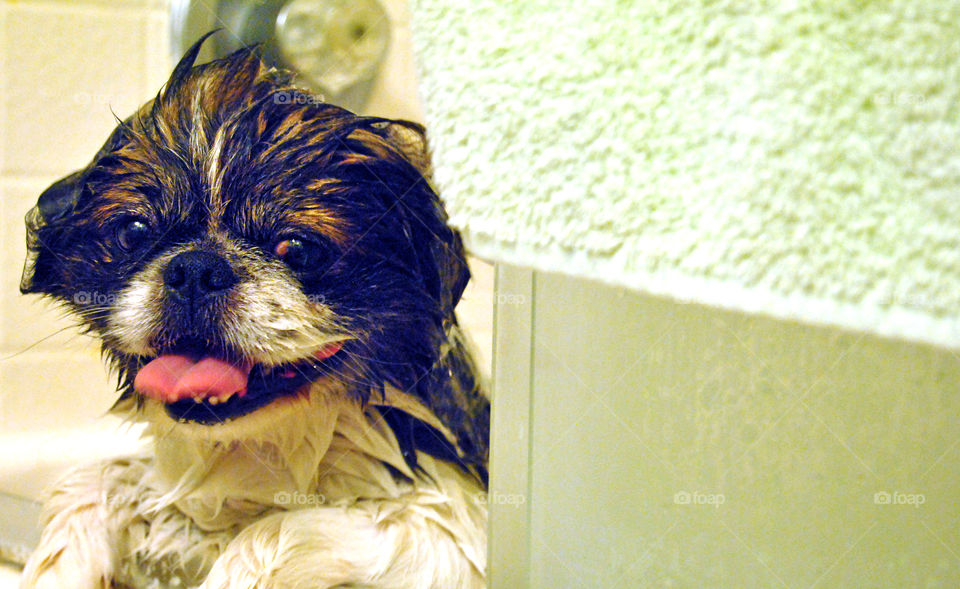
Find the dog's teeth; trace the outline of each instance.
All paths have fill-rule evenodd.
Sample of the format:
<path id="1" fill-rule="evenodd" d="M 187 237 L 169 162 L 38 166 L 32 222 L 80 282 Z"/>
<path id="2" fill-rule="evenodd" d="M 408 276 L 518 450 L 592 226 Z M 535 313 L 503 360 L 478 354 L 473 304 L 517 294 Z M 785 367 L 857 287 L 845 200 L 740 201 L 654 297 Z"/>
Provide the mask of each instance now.
<path id="1" fill-rule="evenodd" d="M 195 403 L 201 403 L 202 401 L 203 400 L 199 397 L 194 397 L 192 398 Z"/>
<path id="2" fill-rule="evenodd" d="M 209 397 L 207 400 L 208 403 L 212 405 L 216 405 L 220 402 L 220 398 L 216 397 Z"/>

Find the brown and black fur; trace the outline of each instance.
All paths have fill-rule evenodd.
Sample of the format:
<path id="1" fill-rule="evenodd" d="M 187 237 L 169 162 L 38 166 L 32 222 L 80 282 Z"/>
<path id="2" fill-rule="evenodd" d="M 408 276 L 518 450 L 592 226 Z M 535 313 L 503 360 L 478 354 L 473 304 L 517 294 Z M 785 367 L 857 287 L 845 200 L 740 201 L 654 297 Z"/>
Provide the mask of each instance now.
<path id="1" fill-rule="evenodd" d="M 107 300 L 134 274 L 163 252 L 182 245 L 218 251 L 222 244 L 268 258 L 276 238 L 290 232 L 304 234 L 322 246 L 324 255 L 314 266 L 294 274 L 305 293 L 325 303 L 338 319 L 337 328 L 353 336 L 323 370 L 346 383 L 361 400 L 375 405 L 385 382 L 419 397 L 456 436 L 460 448 L 454 448 L 431 427 L 398 410 L 385 414 L 411 467 L 416 467 L 416 450 L 456 462 L 485 479 L 488 445 L 489 404 L 481 390 L 473 363 L 460 338 L 454 309 L 469 278 L 461 238 L 449 226 L 440 200 L 430 184 L 424 129 L 415 123 L 354 115 L 294 87 L 290 74 L 264 67 L 254 50 L 242 50 L 220 61 L 194 67 L 200 42 L 181 61 L 158 97 L 119 125 L 89 165 L 49 188 L 28 216 L 28 260 L 21 291 L 51 296 L 76 311 L 91 332 L 103 338 L 103 350 L 118 370 L 121 401 L 137 396 L 132 387 L 137 372 L 150 358 L 121 351 L 109 337 L 106 321 L 108 307 L 77 304 L 77 293 L 94 291 Z M 201 344 L 228 358 L 238 353 L 226 342 L 206 337 L 205 318 L 169 318 L 174 328 L 158 334 L 153 344 L 158 350 Z M 131 251 L 117 245 L 117 233 L 133 213 L 149 221 L 150 240 Z M 212 145 L 218 132 L 229 150 Z"/>

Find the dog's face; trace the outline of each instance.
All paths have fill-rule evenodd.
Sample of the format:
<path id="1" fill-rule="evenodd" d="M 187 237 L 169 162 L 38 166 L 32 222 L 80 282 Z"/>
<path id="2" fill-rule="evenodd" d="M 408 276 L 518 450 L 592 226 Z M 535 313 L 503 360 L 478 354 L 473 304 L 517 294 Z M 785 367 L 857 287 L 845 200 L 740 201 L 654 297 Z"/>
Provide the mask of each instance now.
<path id="1" fill-rule="evenodd" d="M 48 294 L 66 303 L 98 337 L 120 371 L 122 398 L 163 410 L 171 420 L 212 428 L 237 421 L 303 393 L 309 383 L 325 379 L 364 400 L 386 382 L 418 394 L 422 380 L 437 388 L 437 367 L 454 320 L 453 309 L 469 277 L 459 236 L 447 226 L 443 207 L 427 181 L 426 147 L 420 127 L 409 123 L 359 117 L 293 88 L 285 74 L 267 68 L 249 51 L 194 68 L 196 47 L 179 65 L 160 95 L 118 126 L 90 164 L 49 188 L 28 216 L 29 255 L 21 290 Z M 446 422 L 459 420 L 456 400 L 428 402 Z"/>

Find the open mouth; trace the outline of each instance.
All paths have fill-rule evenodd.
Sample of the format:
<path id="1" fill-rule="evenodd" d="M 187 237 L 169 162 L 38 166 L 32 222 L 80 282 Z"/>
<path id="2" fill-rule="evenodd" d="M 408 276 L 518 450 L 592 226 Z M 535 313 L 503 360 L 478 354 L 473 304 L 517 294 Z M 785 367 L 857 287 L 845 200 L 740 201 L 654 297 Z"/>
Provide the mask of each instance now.
<path id="1" fill-rule="evenodd" d="M 329 359 L 341 349 L 342 341 L 324 345 L 310 357 L 301 361 L 270 367 L 245 361 L 231 361 L 216 357 L 193 353 L 173 353 L 161 354 L 143 366 L 139 371 L 134 382 L 134 389 L 141 394 L 162 402 L 168 414 L 174 419 L 206 425 L 216 425 L 253 412 L 282 397 L 294 395 L 306 385 L 329 373 Z"/>

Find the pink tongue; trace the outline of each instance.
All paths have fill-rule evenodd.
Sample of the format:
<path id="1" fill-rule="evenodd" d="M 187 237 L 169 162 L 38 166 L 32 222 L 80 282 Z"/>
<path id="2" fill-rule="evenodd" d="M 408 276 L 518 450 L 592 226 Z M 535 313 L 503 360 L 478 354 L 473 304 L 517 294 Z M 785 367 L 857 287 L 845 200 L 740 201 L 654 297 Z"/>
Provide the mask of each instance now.
<path id="1" fill-rule="evenodd" d="M 234 393 L 245 394 L 250 371 L 253 365 L 249 362 L 238 365 L 212 357 L 206 357 L 196 360 L 184 355 L 171 354 L 158 357 L 141 368 L 134 382 L 134 389 L 147 396 L 166 403 L 171 403 L 187 398 L 199 398 L 203 399 L 228 395 Z"/>

